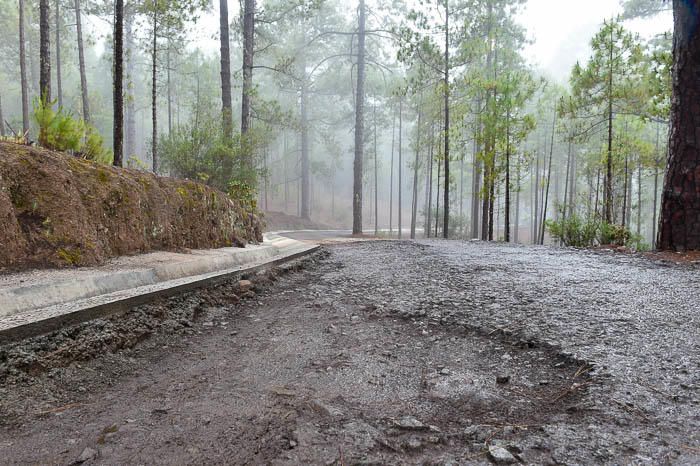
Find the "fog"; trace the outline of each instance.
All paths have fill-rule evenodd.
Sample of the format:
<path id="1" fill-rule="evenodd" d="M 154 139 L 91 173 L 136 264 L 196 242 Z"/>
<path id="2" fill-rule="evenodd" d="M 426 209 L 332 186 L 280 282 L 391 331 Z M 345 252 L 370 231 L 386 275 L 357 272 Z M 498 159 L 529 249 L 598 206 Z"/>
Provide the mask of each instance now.
<path id="1" fill-rule="evenodd" d="M 375 231 L 413 229 L 415 234 L 528 242 L 558 242 L 555 223 L 572 219 L 621 225 L 635 235 L 637 248 L 653 244 L 665 156 L 670 69 L 660 57 L 669 51 L 670 11 L 644 18 L 618 19 L 626 10 L 615 1 L 452 1 L 445 3 L 421 5 L 416 2 L 326 2 L 228 2 L 230 92 L 223 83 L 220 2 L 125 2 L 124 109 L 123 165 L 164 175 L 194 179 L 226 191 L 243 185 L 262 210 L 299 216 L 322 225 Z M 83 109 L 90 107 L 89 122 L 102 137 L 104 148 L 114 147 L 112 87 L 114 3 L 99 1 L 82 5 L 83 44 L 77 43 L 74 2 L 56 2 L 50 7 L 53 97 L 59 97 L 67 114 L 88 120 Z M 37 121 L 23 119 L 17 4 L 8 2 L 2 13 L 2 109 L 4 134 L 21 134 L 25 126 L 31 140 L 37 139 Z M 26 69 L 28 102 L 39 96 L 39 2 L 24 2 Z M 595 95 L 604 78 L 586 67 L 607 45 L 620 54 L 614 68 L 615 102 L 601 102 Z M 592 38 L 606 27 L 614 27 L 613 42 L 592 47 Z M 242 7 L 248 6 L 254 28 L 245 31 Z M 360 6 L 364 4 L 366 34 L 359 34 Z M 231 92 L 231 121 L 227 127 L 225 98 Z M 84 73 L 79 66 L 79 47 L 85 51 Z M 244 63 L 245 43 L 251 47 L 250 62 Z M 577 62 L 580 67 L 577 81 L 571 74 Z M 154 40 L 154 17 L 159 28 Z"/>

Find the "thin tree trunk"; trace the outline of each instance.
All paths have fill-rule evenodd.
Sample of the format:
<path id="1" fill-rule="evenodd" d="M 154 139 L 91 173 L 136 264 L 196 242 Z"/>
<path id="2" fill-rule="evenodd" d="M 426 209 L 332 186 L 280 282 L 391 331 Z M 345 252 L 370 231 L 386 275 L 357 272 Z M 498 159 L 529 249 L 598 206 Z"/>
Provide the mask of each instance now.
<path id="1" fill-rule="evenodd" d="M 233 131 L 232 110 L 231 78 L 230 69 L 230 47 L 229 30 L 228 7 L 228 0 L 220 0 L 220 56 L 221 78 L 222 102 L 222 126 L 225 138 L 231 138 Z M 223 168 L 227 179 L 230 176 L 232 169 L 230 163 Z"/>
<path id="2" fill-rule="evenodd" d="M 402 239 L 402 138 L 403 134 L 402 129 L 402 124 L 403 122 L 402 115 L 403 95 L 399 101 L 399 124 L 398 147 L 398 177 L 397 181 L 398 195 L 398 238 Z"/>
<path id="3" fill-rule="evenodd" d="M 433 183 L 433 179 L 434 137 L 434 126 L 431 124 L 430 140 L 429 145 L 429 156 L 428 161 L 429 165 L 428 182 L 428 193 L 426 201 L 426 223 L 425 236 L 430 239 L 432 224 L 432 203 Z"/>
<path id="4" fill-rule="evenodd" d="M 572 146 L 571 133 L 569 136 L 567 157 L 566 172 L 565 189 L 563 205 L 562 210 L 562 222 L 565 226 L 567 218 L 569 201 L 569 189 L 570 175 L 572 152 Z M 563 243 L 563 238 L 560 238 L 560 245 L 564 244 Z"/>
<path id="5" fill-rule="evenodd" d="M 535 198 L 533 209 L 534 213 L 533 236 L 533 244 L 537 244 L 539 240 L 539 210 L 540 208 L 539 193 L 541 181 L 540 180 L 540 154 L 538 150 L 537 155 L 536 166 L 534 192 L 534 200 Z"/>
<path id="6" fill-rule="evenodd" d="M 62 74 L 61 72 L 60 35 L 61 26 L 60 15 L 60 0 L 55 0 L 55 38 L 56 60 L 56 76 L 57 98 L 59 108 L 63 108 Z"/>
<path id="7" fill-rule="evenodd" d="M 544 245 L 545 230 L 547 215 L 548 203 L 552 172 L 553 150 L 555 136 L 556 122 L 556 111 L 555 111 L 553 120 L 551 140 L 550 149 L 548 169 L 547 173 L 546 190 L 544 198 L 543 208 L 542 213 L 542 219 L 539 244 Z"/>
<path id="8" fill-rule="evenodd" d="M 252 183 L 254 182 L 252 144 L 249 133 L 251 125 L 251 100 L 253 83 L 252 79 L 253 69 L 254 39 L 254 17 L 256 4 L 255 0 L 244 0 L 243 21 L 243 67 L 241 115 L 241 138 L 243 146 L 242 163 L 243 175 Z"/>
<path id="9" fill-rule="evenodd" d="M 435 223 L 434 237 L 438 237 L 439 218 L 440 206 L 440 192 L 441 170 L 442 166 L 439 162 L 438 165 L 437 179 L 436 200 Z"/>
<path id="10" fill-rule="evenodd" d="M 27 136 L 30 129 L 29 110 L 29 92 L 27 78 L 26 50 L 25 37 L 24 3 L 24 0 L 19 0 L 19 49 L 20 71 L 22 103 L 23 136 Z"/>
<path id="11" fill-rule="evenodd" d="M 472 191 L 471 220 L 471 237 L 475 239 L 479 238 L 479 204 L 481 189 L 481 179 L 482 173 L 481 162 L 479 158 L 479 153 L 481 149 L 479 146 L 481 127 L 481 118 L 479 115 L 475 124 L 473 135 L 474 142 L 473 151 Z M 478 111 L 481 106 L 480 98 L 476 99 L 476 107 Z"/>
<path id="12" fill-rule="evenodd" d="M 608 111 L 608 144 L 606 162 L 605 195 L 605 220 L 608 224 L 613 223 L 613 179 L 612 181 L 613 173 L 613 96 L 613 73 L 612 69 L 613 65 L 613 61 L 614 47 L 611 45 L 610 49 L 609 66 L 610 66 L 608 80 Z M 613 28 L 611 28 L 611 44 L 613 43 Z"/>
<path id="13" fill-rule="evenodd" d="M 113 133 L 113 149 L 114 157 L 113 162 L 114 166 L 121 167 L 123 163 L 123 124 L 124 120 L 123 115 L 124 108 L 123 101 L 123 45 L 124 13 L 124 5 L 123 0 L 116 0 L 115 5 L 114 20 L 114 65 L 113 88 L 113 110 L 114 114 Z"/>
<path id="14" fill-rule="evenodd" d="M 654 178 L 653 208 L 652 235 L 652 244 L 656 244 L 657 240 L 657 222 L 659 186 L 660 166 L 661 162 L 660 151 L 660 124 L 657 124 L 656 147 L 656 156 L 654 162 L 655 173 Z"/>
<path id="15" fill-rule="evenodd" d="M 641 158 L 638 162 L 638 168 L 637 172 L 638 176 L 637 185 L 638 183 L 637 192 L 637 199 L 638 203 L 637 210 L 637 231 L 636 229 L 637 236 L 641 236 L 641 228 L 642 218 L 641 214 L 642 208 L 642 165 Z"/>
<path id="16" fill-rule="evenodd" d="M 152 161 L 152 167 L 153 173 L 158 173 L 157 136 L 158 138 L 157 113 L 157 53 L 158 21 L 157 8 L 154 7 L 152 20 L 153 24 L 152 51 L 151 49 L 152 56 L 151 97 L 152 129 L 152 139 L 151 143 Z"/>
<path id="17" fill-rule="evenodd" d="M 600 192 L 601 176 L 601 169 L 599 166 L 597 173 L 597 179 L 596 186 L 595 199 L 594 210 L 596 218 L 600 218 L 602 217 L 599 212 L 599 196 Z"/>
<path id="18" fill-rule="evenodd" d="M 510 220 L 510 162 L 510 111 L 508 111 L 506 117 L 506 156 L 505 201 L 504 237 L 504 241 L 508 243 L 511 239 Z"/>
<path id="19" fill-rule="evenodd" d="M 74 0 L 76 19 L 76 27 L 78 47 L 79 70 L 81 85 L 81 91 L 82 109 L 83 113 L 82 117 L 84 121 L 89 123 L 91 121 L 89 103 L 87 81 L 86 74 L 85 61 L 84 46 L 82 32 L 82 25 L 80 5 L 80 0 Z"/>
<path id="20" fill-rule="evenodd" d="M 625 158 L 624 186 L 623 193 L 622 220 L 622 227 L 623 229 L 627 227 L 628 196 L 629 174 L 629 158 L 626 153 Z"/>
<path id="21" fill-rule="evenodd" d="M 353 234 L 362 234 L 362 209 L 363 205 L 362 196 L 363 172 L 364 102 L 365 66 L 365 0 L 360 0 L 359 5 L 358 55 L 357 56 L 357 83 L 355 107 L 355 133 L 353 193 Z"/>
<path id="22" fill-rule="evenodd" d="M 416 236 L 417 207 L 418 201 L 418 177 L 419 159 L 421 144 L 421 139 L 422 107 L 422 97 L 419 105 L 417 126 L 416 143 L 414 166 L 413 192 L 412 201 L 412 206 L 411 229 L 410 238 L 415 240 Z"/>
<path id="23" fill-rule="evenodd" d="M 306 80 L 305 62 L 302 69 L 303 73 L 303 80 L 301 86 L 300 104 L 301 122 L 301 185 L 302 189 L 301 194 L 301 218 L 310 219 L 310 184 L 309 129 L 308 106 L 308 84 Z"/>
<path id="24" fill-rule="evenodd" d="M 169 37 L 168 41 L 166 53 L 166 80 L 167 102 L 168 124 L 168 135 L 172 134 L 173 123 L 172 110 L 172 93 L 171 70 L 171 49 L 172 45 Z"/>
<path id="25" fill-rule="evenodd" d="M 376 102 L 373 106 L 373 110 L 374 142 L 374 206 L 375 228 L 375 237 L 379 232 L 378 204 L 378 167 L 377 160 L 378 156 L 377 141 L 377 130 L 376 107 Z"/>
<path id="26" fill-rule="evenodd" d="M 513 238 L 515 243 L 519 243 L 519 237 L 520 215 L 520 207 L 521 185 L 521 169 L 519 161 L 516 166 L 516 174 L 517 186 L 516 197 L 515 216 L 515 220 L 513 234 L 514 232 Z"/>
<path id="27" fill-rule="evenodd" d="M 125 154 L 128 159 L 136 154 L 136 111 L 135 100 L 134 71 L 134 49 L 133 24 L 134 13 L 127 9 L 125 12 L 125 30 L 127 51 L 126 54 L 127 63 L 126 67 L 127 73 L 126 98 L 126 115 Z"/>
<path id="28" fill-rule="evenodd" d="M 393 235 L 393 204 L 394 182 L 394 162 L 395 140 L 396 109 L 393 105 L 392 132 L 391 154 L 390 169 L 390 185 L 389 208 L 389 231 L 390 235 Z"/>
<path id="29" fill-rule="evenodd" d="M 449 210 L 450 206 L 449 202 L 450 194 L 450 123 L 449 98 L 450 98 L 449 79 L 450 64 L 449 57 L 449 0 L 445 0 L 445 49 L 444 92 L 444 175 L 445 179 L 444 184 L 444 207 L 443 230 L 443 238 L 448 240 L 449 232 Z"/>
<path id="30" fill-rule="evenodd" d="M 42 101 L 48 106 L 51 102 L 51 72 L 50 49 L 50 13 L 48 0 L 40 0 L 39 4 L 40 10 L 40 92 Z"/>

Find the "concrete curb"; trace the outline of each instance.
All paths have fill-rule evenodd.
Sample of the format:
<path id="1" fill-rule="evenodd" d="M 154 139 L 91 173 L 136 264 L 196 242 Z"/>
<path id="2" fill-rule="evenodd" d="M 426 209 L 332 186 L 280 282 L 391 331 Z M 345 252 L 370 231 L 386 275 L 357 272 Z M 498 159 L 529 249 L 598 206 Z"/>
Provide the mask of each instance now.
<path id="1" fill-rule="evenodd" d="M 65 326 L 126 311 L 134 306 L 229 279 L 233 276 L 256 272 L 315 252 L 319 247 L 275 235 L 266 235 L 263 245 L 246 248 L 231 248 L 193 252 L 191 260 L 155 266 L 147 269 L 109 272 L 89 280 L 42 283 L 5 290 L 0 295 L 0 344 L 50 332 Z"/>

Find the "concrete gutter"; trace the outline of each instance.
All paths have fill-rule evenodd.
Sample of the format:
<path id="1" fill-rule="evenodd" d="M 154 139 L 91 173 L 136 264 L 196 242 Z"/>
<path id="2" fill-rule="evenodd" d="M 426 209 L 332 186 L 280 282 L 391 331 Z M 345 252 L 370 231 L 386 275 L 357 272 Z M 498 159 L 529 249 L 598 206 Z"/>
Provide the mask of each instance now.
<path id="1" fill-rule="evenodd" d="M 130 258 L 128 268 L 120 268 L 113 264 L 104 268 L 76 269 L 72 274 L 65 271 L 48 271 L 28 285 L 16 280 L 0 285 L 0 344 L 57 330 L 64 326 L 126 311 L 132 307 L 162 297 L 169 296 L 224 280 L 232 276 L 259 271 L 309 254 L 318 249 L 318 245 L 305 243 L 273 234 L 266 234 L 263 243 L 242 248 L 228 248 L 194 251 L 189 254 L 157 253 Z"/>

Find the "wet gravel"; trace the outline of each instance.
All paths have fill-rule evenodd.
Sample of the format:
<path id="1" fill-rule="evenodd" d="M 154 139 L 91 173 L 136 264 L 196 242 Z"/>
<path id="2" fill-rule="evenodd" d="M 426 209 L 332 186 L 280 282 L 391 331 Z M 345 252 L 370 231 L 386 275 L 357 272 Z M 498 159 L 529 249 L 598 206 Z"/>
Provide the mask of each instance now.
<path id="1" fill-rule="evenodd" d="M 84 459 L 84 464 L 251 464 L 507 464 L 700 464 L 700 324 L 698 314 L 699 270 L 624 255 L 467 242 L 422 241 L 418 242 L 377 241 L 331 246 L 325 256 L 307 260 L 304 271 L 290 274 L 279 271 L 254 278 L 254 291 L 246 293 L 234 282 L 135 309 L 127 315 L 85 324 L 0 349 L 0 457 L 11 463 L 69 464 Z"/>

